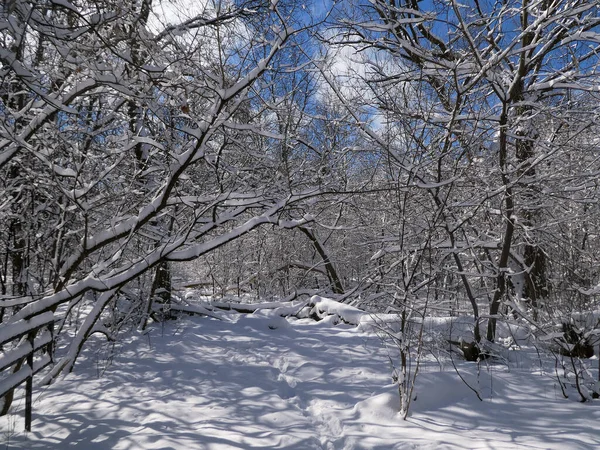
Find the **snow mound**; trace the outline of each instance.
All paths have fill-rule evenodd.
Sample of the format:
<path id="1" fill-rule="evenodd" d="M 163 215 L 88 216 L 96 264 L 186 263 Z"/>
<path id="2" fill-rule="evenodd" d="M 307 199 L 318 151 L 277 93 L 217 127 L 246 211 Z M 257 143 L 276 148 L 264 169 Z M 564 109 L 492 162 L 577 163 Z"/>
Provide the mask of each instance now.
<path id="1" fill-rule="evenodd" d="M 268 330 L 279 330 L 288 329 L 290 325 L 286 318 L 274 313 L 271 309 L 269 312 L 256 311 L 255 313 L 246 315 L 240 315 L 237 321 L 237 324 L 249 330 L 261 331 Z"/>
<path id="2" fill-rule="evenodd" d="M 396 424 L 401 420 L 399 410 L 400 404 L 397 389 L 393 386 L 390 391 L 375 395 L 360 402 L 354 406 L 354 410 L 363 421 L 368 423 L 387 424 L 391 425 Z"/>
<path id="3" fill-rule="evenodd" d="M 336 316 L 341 321 L 347 324 L 354 325 L 358 325 L 361 321 L 362 317 L 368 313 L 352 306 L 338 302 L 334 300 L 318 296 L 313 296 L 309 301 L 309 305 L 312 306 L 311 315 L 315 315 L 321 319 L 325 317 L 325 315 Z M 335 324 L 335 318 L 331 318 L 330 321 Z"/>

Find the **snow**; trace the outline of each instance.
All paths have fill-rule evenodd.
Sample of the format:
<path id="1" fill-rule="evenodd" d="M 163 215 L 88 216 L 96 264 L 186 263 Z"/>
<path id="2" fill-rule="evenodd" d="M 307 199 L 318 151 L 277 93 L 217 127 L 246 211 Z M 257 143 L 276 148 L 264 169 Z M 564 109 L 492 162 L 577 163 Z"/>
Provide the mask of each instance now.
<path id="1" fill-rule="evenodd" d="M 35 338 L 33 347 L 28 340 L 21 342 L 20 345 L 13 349 L 5 352 L 0 356 L 0 370 L 3 370 L 21 359 L 25 358 L 33 349 L 37 350 L 53 341 L 50 333 L 46 332 Z M 2 392 L 1 388 L 0 392 Z"/>
<path id="2" fill-rule="evenodd" d="M 51 323 L 54 319 L 53 312 L 46 312 L 25 320 L 17 321 L 13 323 L 4 325 L 0 331 L 0 345 L 24 335 L 30 331 L 41 326 Z"/>
<path id="3" fill-rule="evenodd" d="M 12 373 L 7 377 L 0 380 L 0 392 L 4 393 L 18 385 L 26 381 L 32 374 L 32 369 L 27 365 L 25 365 L 16 372 Z"/>
<path id="4" fill-rule="evenodd" d="M 563 399 L 551 373 L 535 372 L 535 358 L 515 360 L 510 367 L 504 364 L 454 362 L 464 380 L 484 398 L 481 402 L 461 380 L 450 363 L 438 363 L 432 358 L 425 358 L 418 377 L 410 414 L 405 422 L 398 412 L 399 402 L 396 385 L 391 384 L 388 352 L 376 335 L 346 324 L 333 326 L 331 320 L 287 319 L 279 315 L 280 307 L 247 314 L 220 311 L 227 321 L 194 316 L 151 326 L 146 332 L 129 338 L 112 353 L 98 343 L 88 347 L 74 373 L 48 387 L 34 389 L 34 414 L 31 433 L 22 433 L 24 400 L 17 398 L 11 415 L 0 418 L 0 443 L 11 449 L 177 449 L 229 449 L 274 448 L 293 450 L 316 449 L 591 449 L 600 446 L 597 424 L 600 417 L 597 401 L 585 404 Z M 348 319 L 357 312 L 331 300 L 313 297 L 310 302 Z"/>
<path id="5" fill-rule="evenodd" d="M 310 304 L 313 305 L 313 311 L 319 315 L 324 312 L 330 315 L 334 315 L 342 321 L 348 324 L 357 325 L 360 323 L 362 318 L 366 313 L 359 309 L 349 305 L 340 303 L 333 300 L 314 295 L 310 300 Z"/>

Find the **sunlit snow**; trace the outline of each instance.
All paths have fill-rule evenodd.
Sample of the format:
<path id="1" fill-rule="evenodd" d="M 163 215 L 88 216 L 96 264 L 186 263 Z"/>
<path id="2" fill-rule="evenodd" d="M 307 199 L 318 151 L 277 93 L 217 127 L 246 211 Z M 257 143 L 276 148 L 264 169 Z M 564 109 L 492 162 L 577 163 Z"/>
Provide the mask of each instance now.
<path id="1" fill-rule="evenodd" d="M 408 421 L 401 418 L 396 384 L 392 384 L 389 357 L 394 355 L 368 327 L 338 324 L 331 320 L 287 319 L 279 316 L 276 308 L 248 314 L 222 312 L 223 321 L 195 316 L 157 325 L 111 349 L 89 345 L 76 372 L 48 387 L 35 390 L 33 432 L 23 433 L 23 399 L 16 400 L 11 416 L 2 417 L 0 438 L 5 448 L 16 449 L 222 449 L 278 448 L 290 449 L 594 449 L 600 444 L 597 428 L 600 412 L 595 402 L 585 405 L 562 398 L 551 371 L 546 371 L 528 352 L 514 353 L 510 363 L 468 363 L 454 360 L 465 381 L 482 396 L 482 403 L 459 377 L 449 361 L 439 363 L 428 354 L 421 368 Z M 343 307 L 334 308 L 336 302 L 324 301 L 321 308 L 344 314 Z M 353 309 L 352 319 L 362 320 Z M 366 314 L 362 321 L 374 321 Z"/>

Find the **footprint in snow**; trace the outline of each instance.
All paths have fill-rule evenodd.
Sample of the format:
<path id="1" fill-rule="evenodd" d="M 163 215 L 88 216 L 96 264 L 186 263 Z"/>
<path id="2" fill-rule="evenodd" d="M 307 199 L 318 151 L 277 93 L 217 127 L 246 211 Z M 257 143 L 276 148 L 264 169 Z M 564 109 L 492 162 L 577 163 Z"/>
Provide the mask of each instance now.
<path id="1" fill-rule="evenodd" d="M 296 389 L 295 391 L 296 381 L 289 378 L 282 374 L 278 375 L 278 386 L 277 390 L 278 392 L 278 396 L 283 399 L 288 399 L 292 398 L 296 396 Z"/>

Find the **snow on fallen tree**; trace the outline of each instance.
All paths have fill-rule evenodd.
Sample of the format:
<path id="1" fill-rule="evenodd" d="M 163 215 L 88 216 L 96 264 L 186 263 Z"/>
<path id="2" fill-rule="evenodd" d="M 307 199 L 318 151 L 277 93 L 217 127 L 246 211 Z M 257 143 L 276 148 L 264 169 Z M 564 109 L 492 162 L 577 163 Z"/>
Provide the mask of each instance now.
<path id="1" fill-rule="evenodd" d="M 173 312 L 181 312 L 193 315 L 198 315 L 210 317 L 219 320 L 224 320 L 224 317 L 211 309 L 204 306 L 200 304 L 199 305 L 178 303 L 172 299 L 171 305 L 168 305 L 169 310 Z"/>
<path id="2" fill-rule="evenodd" d="M 337 316 L 341 322 L 352 325 L 359 325 L 363 316 L 368 315 L 368 313 L 350 305 L 344 304 L 331 299 L 315 295 L 316 296 L 311 297 L 308 304 L 311 308 L 309 316 L 318 320 L 323 319 L 326 315 Z"/>
<path id="3" fill-rule="evenodd" d="M 217 315 L 216 311 L 226 311 L 244 314 L 252 314 L 265 313 L 270 316 L 309 318 L 319 321 L 329 317 L 332 324 L 343 323 L 357 326 L 368 318 L 370 314 L 355 307 L 324 297 L 314 295 L 309 300 L 301 301 L 278 301 L 249 304 L 245 303 L 214 301 L 206 301 L 190 302 L 186 299 L 186 304 L 171 304 L 171 310 L 203 315 L 220 319 L 224 318 L 221 314 Z"/>
<path id="4" fill-rule="evenodd" d="M 216 302 L 211 301 L 207 302 L 197 302 L 185 304 L 176 304 L 172 303 L 170 306 L 171 311 L 179 311 L 192 314 L 204 315 L 210 317 L 223 320 L 224 316 L 216 312 L 216 310 L 234 312 L 242 314 L 250 314 L 262 311 L 273 311 L 270 315 L 286 317 L 293 316 L 297 316 L 301 310 L 307 306 L 307 301 L 287 302 L 270 302 L 250 304 L 231 302 Z"/>

